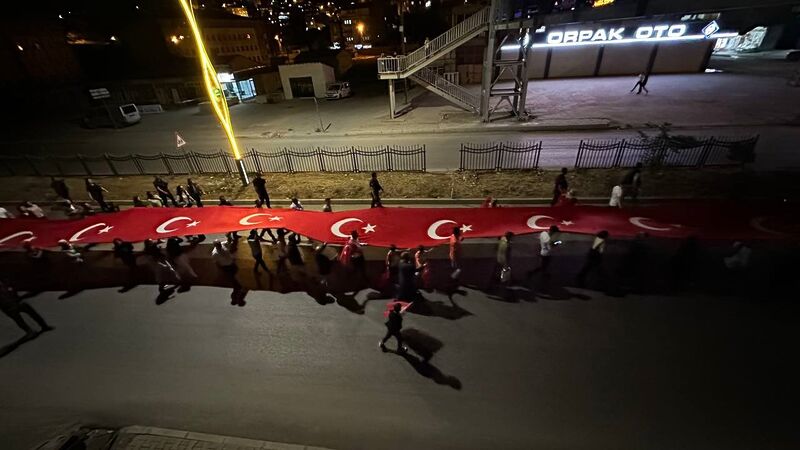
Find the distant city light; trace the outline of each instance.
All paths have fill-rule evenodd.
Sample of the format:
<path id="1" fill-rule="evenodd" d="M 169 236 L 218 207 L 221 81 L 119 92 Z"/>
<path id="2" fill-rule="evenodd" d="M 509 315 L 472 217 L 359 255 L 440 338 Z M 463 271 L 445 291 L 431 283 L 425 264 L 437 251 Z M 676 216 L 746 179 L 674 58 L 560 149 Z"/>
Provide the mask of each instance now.
<path id="1" fill-rule="evenodd" d="M 19 44 L 16 45 L 16 46 L 19 51 L 24 51 L 24 48 Z"/>
<path id="2" fill-rule="evenodd" d="M 431 0 L 427 0 L 424 5 L 426 9 L 431 7 Z"/>
<path id="3" fill-rule="evenodd" d="M 170 40 L 173 44 L 177 44 L 179 43 L 179 39 L 176 35 L 172 35 L 170 38 Z"/>
<path id="4" fill-rule="evenodd" d="M 112 35 L 111 37 L 110 35 L 110 40 L 113 41 L 117 41 L 117 40 L 116 36 Z"/>
<path id="5" fill-rule="evenodd" d="M 64 18 L 62 14 L 58 14 L 58 18 L 61 19 L 63 19 Z"/>

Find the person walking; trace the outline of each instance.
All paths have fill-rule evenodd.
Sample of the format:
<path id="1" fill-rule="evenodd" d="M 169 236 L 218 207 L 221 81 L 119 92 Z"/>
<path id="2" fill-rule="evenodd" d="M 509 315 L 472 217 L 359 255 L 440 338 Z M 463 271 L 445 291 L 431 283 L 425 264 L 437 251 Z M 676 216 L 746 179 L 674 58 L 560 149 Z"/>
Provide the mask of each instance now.
<path id="1" fill-rule="evenodd" d="M 392 310 L 389 314 L 388 318 L 385 324 L 387 328 L 386 335 L 379 342 L 379 348 L 386 353 L 387 349 L 385 344 L 392 335 L 397 341 L 397 351 L 403 353 L 408 351 L 408 348 L 403 344 L 402 333 L 401 335 L 403 320 L 401 310 L 401 305 L 396 302 Z"/>
<path id="2" fill-rule="evenodd" d="M 382 207 L 381 197 L 380 196 L 383 191 L 383 188 L 378 180 L 376 172 L 372 172 L 370 181 L 369 185 L 371 192 L 371 208 Z"/>
<path id="3" fill-rule="evenodd" d="M 72 202 L 68 186 L 66 184 L 64 179 L 57 179 L 51 176 L 51 183 L 50 185 L 54 192 L 62 199 Z"/>
<path id="4" fill-rule="evenodd" d="M 430 40 L 427 36 L 424 41 L 424 45 L 426 57 L 430 57 Z"/>
<path id="5" fill-rule="evenodd" d="M 177 185 L 175 193 L 175 197 L 180 207 L 190 207 L 193 205 L 194 201 L 182 185 Z"/>
<path id="6" fill-rule="evenodd" d="M 410 252 L 404 251 L 399 256 L 397 266 L 397 272 L 398 288 L 397 299 L 412 302 L 417 298 L 416 267 Z"/>
<path id="7" fill-rule="evenodd" d="M 90 178 L 86 178 L 85 181 L 86 190 L 90 198 L 97 203 L 104 212 L 110 209 L 104 198 L 104 193 L 109 192 L 103 186 L 95 182 Z"/>
<path id="8" fill-rule="evenodd" d="M 327 294 L 328 290 L 328 278 L 332 270 L 333 262 L 324 252 L 328 244 L 326 242 L 318 245 L 314 248 L 314 257 L 319 278 L 319 282 Z"/>
<path id="9" fill-rule="evenodd" d="M 271 273 L 263 258 L 263 254 L 261 242 L 265 240 L 260 237 L 256 229 L 250 230 L 247 242 L 251 250 L 251 253 L 255 262 L 253 269 L 254 273 L 259 274 L 259 267 L 263 268 L 266 273 L 271 276 Z"/>
<path id="10" fill-rule="evenodd" d="M 231 305 L 245 306 L 244 300 L 239 295 L 241 286 L 236 277 L 238 270 L 235 259 L 236 245 L 236 241 L 231 239 L 224 243 L 220 239 L 216 239 L 211 254 L 212 258 L 224 276 L 233 286 L 233 292 L 231 296 Z"/>
<path id="11" fill-rule="evenodd" d="M 601 286 L 605 289 L 607 286 L 606 274 L 603 265 L 603 257 L 606 250 L 607 240 L 609 236 L 608 231 L 603 230 L 598 233 L 593 241 L 585 262 L 577 277 L 577 282 L 579 287 L 586 287 L 586 277 L 593 271 L 598 271 L 600 275 Z"/>
<path id="12" fill-rule="evenodd" d="M 567 178 L 568 168 L 562 168 L 560 174 L 556 178 L 554 182 L 553 194 L 553 198 L 551 202 L 551 206 L 555 206 L 560 200 L 562 196 L 566 195 L 569 190 L 569 184 Z"/>
<path id="13" fill-rule="evenodd" d="M 159 294 L 156 300 L 157 305 L 163 303 L 175 290 L 180 281 L 178 274 L 173 265 L 167 259 L 158 246 L 158 242 L 148 239 L 144 241 L 144 254 L 147 259 L 147 263 L 152 271 L 157 285 Z"/>
<path id="14" fill-rule="evenodd" d="M 129 285 L 134 285 L 137 267 L 133 244 L 125 241 L 119 238 L 115 238 L 113 241 L 113 253 L 114 257 L 120 260 L 129 270 Z"/>
<path id="15" fill-rule="evenodd" d="M 290 209 L 292 210 L 299 211 L 303 211 L 304 209 L 303 205 L 302 204 L 297 197 L 293 197 L 292 199 L 291 197 Z"/>
<path id="16" fill-rule="evenodd" d="M 18 208 L 19 212 L 21 213 L 22 217 L 33 218 L 41 219 L 46 217 L 46 216 L 42 208 L 35 204 L 29 201 L 24 201 Z"/>
<path id="17" fill-rule="evenodd" d="M 176 237 L 171 237 L 167 240 L 166 249 L 167 257 L 175 269 L 181 281 L 178 291 L 184 292 L 189 290 L 192 282 L 198 279 L 198 276 L 191 266 L 188 256 L 180 244 L 183 242 L 183 239 Z"/>
<path id="18" fill-rule="evenodd" d="M 553 225 L 546 231 L 542 231 L 539 236 L 539 252 L 540 262 L 539 266 L 530 273 L 530 275 L 541 272 L 545 276 L 549 276 L 549 268 L 551 263 L 552 251 L 553 247 L 561 244 L 561 240 L 557 240 L 557 235 L 560 231 L 558 227 Z"/>
<path id="19" fill-rule="evenodd" d="M 66 240 L 62 239 L 58 241 L 58 243 L 62 253 L 65 254 L 70 262 L 78 264 L 85 262 L 82 256 L 78 250 L 70 243 Z"/>
<path id="20" fill-rule="evenodd" d="M 351 267 L 356 274 L 367 284 L 369 280 L 366 271 L 366 263 L 363 251 L 364 244 L 359 241 L 359 235 L 357 231 L 353 230 L 349 239 L 344 247 L 340 256 L 340 260 L 347 266 Z"/>
<path id="21" fill-rule="evenodd" d="M 287 258 L 289 262 L 293 267 L 297 268 L 301 268 L 301 270 L 304 270 L 304 261 L 299 246 L 300 240 L 300 236 L 292 232 L 286 236 L 287 242 L 287 248 L 286 252 Z"/>
<path id="22" fill-rule="evenodd" d="M 401 254 L 395 245 L 391 244 L 385 258 L 385 275 L 384 283 L 386 288 L 392 287 L 398 283 L 398 274 Z"/>
<path id="23" fill-rule="evenodd" d="M 197 184 L 190 178 L 187 179 L 186 191 L 191 198 L 193 200 L 197 207 L 203 207 L 202 197 L 205 193 L 201 186 Z"/>
<path id="24" fill-rule="evenodd" d="M 649 92 L 646 87 L 649 76 L 644 73 L 639 73 L 637 81 L 633 88 L 630 91 L 631 93 L 638 88 L 637 95 L 641 94 L 643 89 L 647 95 Z"/>
<path id="25" fill-rule="evenodd" d="M 458 280 L 461 274 L 461 261 L 463 236 L 459 227 L 454 227 L 451 235 L 449 239 L 449 256 L 450 266 L 452 270 L 451 277 L 454 280 Z"/>
<path id="26" fill-rule="evenodd" d="M 643 165 L 640 161 L 635 167 L 628 171 L 622 179 L 620 185 L 623 191 L 623 197 L 630 196 L 635 201 L 637 200 L 642 183 L 642 169 Z"/>
<path id="27" fill-rule="evenodd" d="M 622 208 L 623 188 L 619 185 L 615 185 L 612 189 L 610 198 L 609 203 L 609 207 L 616 208 Z"/>
<path id="28" fill-rule="evenodd" d="M 146 207 L 149 205 L 143 201 L 138 195 L 134 196 L 133 196 L 132 200 L 133 204 L 133 207 Z"/>
<path id="29" fill-rule="evenodd" d="M 288 253 L 288 246 L 286 236 L 286 230 L 282 228 L 277 230 L 277 236 L 274 242 L 277 246 L 277 262 L 276 273 L 280 274 L 285 273 L 288 269 L 287 265 Z"/>
<path id="30" fill-rule="evenodd" d="M 37 336 L 37 334 L 25 321 L 22 316 L 22 312 L 26 314 L 38 324 L 40 328 L 40 334 L 54 329 L 54 327 L 50 326 L 41 315 L 39 315 L 35 309 L 26 302 L 21 299 L 14 288 L 0 281 L 0 310 L 17 324 L 25 333 L 24 339 L 28 340 Z"/>
<path id="31" fill-rule="evenodd" d="M 170 191 L 169 185 L 167 181 L 158 176 L 154 177 L 153 185 L 156 190 L 156 194 L 159 196 L 164 206 L 167 206 L 167 199 L 171 202 L 173 207 L 179 207 L 173 195 Z"/>
<path id="32" fill-rule="evenodd" d="M 510 264 L 511 260 L 512 240 L 515 233 L 508 231 L 499 239 L 496 254 L 496 265 L 492 282 L 499 280 L 504 285 L 510 284 L 511 278 L 511 268 Z"/>
<path id="33" fill-rule="evenodd" d="M 271 208 L 270 200 L 266 186 L 266 180 L 262 177 L 262 173 L 260 171 L 256 173 L 254 179 L 252 180 L 252 184 L 258 200 L 260 200 L 267 208 Z"/>
<path id="34" fill-rule="evenodd" d="M 329 198 L 325 198 L 324 200 L 324 204 L 322 210 L 322 212 L 324 212 L 328 213 L 333 212 L 331 201 L 331 199 Z"/>
<path id="35" fill-rule="evenodd" d="M 220 196 L 218 206 L 235 206 L 223 196 Z"/>
<path id="36" fill-rule="evenodd" d="M 1 206 L 0 207 L 0 219 L 13 219 L 15 216 L 5 208 Z"/>
<path id="37" fill-rule="evenodd" d="M 426 290 L 430 288 L 430 280 L 431 276 L 429 263 L 426 254 L 433 249 L 426 249 L 424 246 L 420 245 L 417 249 L 414 256 L 415 264 L 419 287 Z"/>
<path id="38" fill-rule="evenodd" d="M 152 192 L 151 191 L 147 191 L 146 193 L 146 197 L 147 201 L 151 207 L 162 207 L 166 206 L 163 201 Z"/>

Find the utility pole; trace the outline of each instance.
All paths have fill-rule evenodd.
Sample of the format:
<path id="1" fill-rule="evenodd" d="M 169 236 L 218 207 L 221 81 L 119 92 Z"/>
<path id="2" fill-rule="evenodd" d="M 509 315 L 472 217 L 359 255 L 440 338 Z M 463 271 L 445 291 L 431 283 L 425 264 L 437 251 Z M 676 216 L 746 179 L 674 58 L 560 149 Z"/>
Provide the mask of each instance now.
<path id="1" fill-rule="evenodd" d="M 401 48 L 401 54 L 404 55 L 406 54 L 406 47 L 405 24 L 405 20 L 404 20 L 406 5 L 406 0 L 398 0 L 398 13 L 400 17 Z M 408 105 L 409 101 L 408 96 L 408 81 L 406 77 L 401 80 L 403 80 L 403 88 L 405 100 L 405 105 Z"/>

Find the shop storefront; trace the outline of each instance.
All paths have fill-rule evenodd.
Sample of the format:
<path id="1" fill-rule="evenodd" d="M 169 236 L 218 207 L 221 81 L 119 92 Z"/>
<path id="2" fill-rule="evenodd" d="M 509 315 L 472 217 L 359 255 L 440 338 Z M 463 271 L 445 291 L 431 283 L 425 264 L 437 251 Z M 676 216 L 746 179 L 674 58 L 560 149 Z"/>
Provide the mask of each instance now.
<path id="1" fill-rule="evenodd" d="M 549 78 L 630 75 L 641 73 L 687 73 L 704 71 L 712 52 L 720 39 L 733 39 L 739 34 L 725 29 L 716 21 L 676 21 L 660 20 L 653 21 L 627 20 L 563 25 L 539 28 L 529 37 L 533 40 L 529 55 L 528 78 Z M 510 58 L 517 47 L 503 47 L 502 52 Z"/>
<path id="2" fill-rule="evenodd" d="M 234 74 L 226 72 L 218 72 L 218 79 L 225 93 L 226 98 L 236 97 L 240 101 L 246 100 L 256 96 L 256 91 L 254 82 L 252 78 L 237 80 Z"/>

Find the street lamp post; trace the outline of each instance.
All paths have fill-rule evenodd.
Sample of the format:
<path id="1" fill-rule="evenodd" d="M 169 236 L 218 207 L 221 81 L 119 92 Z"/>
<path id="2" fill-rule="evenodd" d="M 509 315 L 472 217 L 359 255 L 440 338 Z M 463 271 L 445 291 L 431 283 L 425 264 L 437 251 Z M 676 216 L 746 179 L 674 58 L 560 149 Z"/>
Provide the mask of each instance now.
<path id="1" fill-rule="evenodd" d="M 178 0 L 189 24 L 197 46 L 197 56 L 200 61 L 204 85 L 215 113 L 224 131 L 234 157 L 242 185 L 247 186 L 249 182 L 238 145 L 236 141 L 231 121 L 228 105 L 214 68 L 205 48 L 190 0 Z"/>

